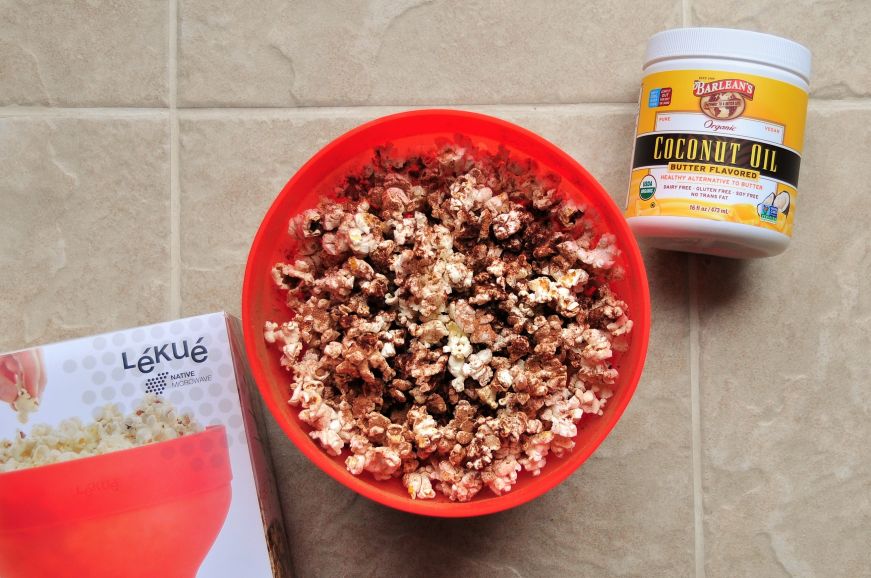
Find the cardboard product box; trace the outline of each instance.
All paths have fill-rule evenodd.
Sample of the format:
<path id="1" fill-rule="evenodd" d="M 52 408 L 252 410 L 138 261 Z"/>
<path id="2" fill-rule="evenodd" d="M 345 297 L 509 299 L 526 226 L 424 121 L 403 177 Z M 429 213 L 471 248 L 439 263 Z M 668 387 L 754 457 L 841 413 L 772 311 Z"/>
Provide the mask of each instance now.
<path id="1" fill-rule="evenodd" d="M 41 346 L 0 355 L 0 411 L 0 578 L 91 577 L 229 578 L 290 577 L 289 555 L 260 413 L 260 401 L 245 364 L 239 320 L 222 312 Z M 202 427 L 202 432 L 188 422 L 185 413 Z"/>

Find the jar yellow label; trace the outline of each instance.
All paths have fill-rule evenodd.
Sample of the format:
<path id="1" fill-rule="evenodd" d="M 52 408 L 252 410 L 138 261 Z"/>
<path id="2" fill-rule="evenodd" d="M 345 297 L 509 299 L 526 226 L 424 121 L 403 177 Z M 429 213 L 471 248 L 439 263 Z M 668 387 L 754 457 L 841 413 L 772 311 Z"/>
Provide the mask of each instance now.
<path id="1" fill-rule="evenodd" d="M 792 84 L 750 74 L 708 70 L 678 70 L 650 74 L 643 79 L 637 126 L 631 177 L 625 212 L 627 217 L 656 216 L 693 217 L 752 225 L 792 236 L 808 94 Z"/>

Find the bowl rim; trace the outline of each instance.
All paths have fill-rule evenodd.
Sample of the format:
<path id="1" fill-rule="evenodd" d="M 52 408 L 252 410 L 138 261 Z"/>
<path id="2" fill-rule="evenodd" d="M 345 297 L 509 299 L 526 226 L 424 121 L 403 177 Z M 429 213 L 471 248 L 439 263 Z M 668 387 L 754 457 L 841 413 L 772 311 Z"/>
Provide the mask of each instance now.
<path id="1" fill-rule="evenodd" d="M 491 514 L 522 505 L 550 491 L 578 469 L 601 444 L 617 424 L 633 396 L 645 364 L 649 340 L 651 307 L 647 275 L 639 247 L 621 211 L 602 185 L 574 158 L 559 147 L 534 132 L 499 118 L 475 112 L 452 109 L 431 108 L 411 110 L 378 117 L 341 134 L 320 149 L 299 168 L 276 196 L 260 223 L 247 257 L 241 297 L 243 336 L 250 369 L 260 394 L 273 417 L 296 448 L 320 469 L 342 485 L 380 504 L 412 514 L 449 518 L 470 517 Z M 262 327 L 259 331 L 250 324 L 252 314 L 250 307 L 255 275 L 252 262 L 255 251 L 262 245 L 262 240 L 284 201 L 304 174 L 346 140 L 382 124 L 428 116 L 468 119 L 492 124 L 505 131 L 514 132 L 548 150 L 549 154 L 559 158 L 593 190 L 597 210 L 612 213 L 618 217 L 613 223 L 620 231 L 609 230 L 621 239 L 621 248 L 628 270 L 636 276 L 644 308 L 634 313 L 633 320 L 640 331 L 637 355 L 638 361 L 623 387 L 627 394 L 613 408 L 610 420 L 596 436 L 590 438 L 583 450 L 573 450 L 567 458 L 578 463 L 557 475 L 548 476 L 520 490 L 513 490 L 501 495 L 463 502 L 440 502 L 414 499 L 378 490 L 377 482 L 349 474 L 349 478 L 336 468 L 334 459 L 313 443 L 306 432 L 278 418 L 281 414 L 277 400 L 271 395 L 269 374 L 256 355 L 258 340 L 263 340 Z"/>

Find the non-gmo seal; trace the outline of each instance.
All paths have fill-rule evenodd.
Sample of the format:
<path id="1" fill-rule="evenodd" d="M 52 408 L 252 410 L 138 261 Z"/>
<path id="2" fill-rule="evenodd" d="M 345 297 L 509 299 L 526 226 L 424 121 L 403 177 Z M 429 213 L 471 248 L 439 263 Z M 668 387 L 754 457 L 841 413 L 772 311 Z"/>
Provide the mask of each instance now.
<path id="1" fill-rule="evenodd" d="M 639 188 L 639 193 L 640 199 L 646 201 L 652 198 L 655 194 L 657 183 L 653 175 L 647 175 L 642 178 Z"/>

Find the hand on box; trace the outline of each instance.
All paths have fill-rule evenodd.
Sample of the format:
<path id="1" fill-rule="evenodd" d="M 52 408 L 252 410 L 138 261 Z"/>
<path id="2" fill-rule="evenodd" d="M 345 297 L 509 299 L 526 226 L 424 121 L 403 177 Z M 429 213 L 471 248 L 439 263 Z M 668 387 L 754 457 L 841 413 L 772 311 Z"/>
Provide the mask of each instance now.
<path id="1" fill-rule="evenodd" d="M 20 410 L 19 404 L 26 403 L 30 405 L 37 405 L 46 386 L 46 378 L 41 349 L 31 349 L 8 354 L 0 354 L 0 401 L 10 404 L 13 409 Z"/>

